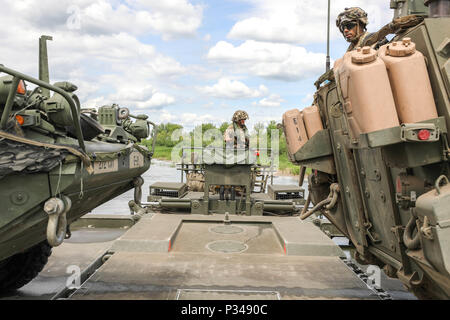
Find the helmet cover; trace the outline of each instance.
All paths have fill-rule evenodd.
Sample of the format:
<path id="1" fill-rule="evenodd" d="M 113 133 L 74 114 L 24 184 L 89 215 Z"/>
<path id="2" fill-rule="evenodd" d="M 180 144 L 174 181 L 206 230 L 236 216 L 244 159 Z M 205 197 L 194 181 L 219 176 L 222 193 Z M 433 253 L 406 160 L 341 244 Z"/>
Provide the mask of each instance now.
<path id="1" fill-rule="evenodd" d="M 344 9 L 346 10 L 339 14 L 336 20 L 336 25 L 342 33 L 343 31 L 342 27 L 345 23 L 350 22 L 358 22 L 362 24 L 364 28 L 368 25 L 368 16 L 366 12 L 362 9 L 358 7 L 352 7 L 350 8 L 346 8 Z"/>
<path id="2" fill-rule="evenodd" d="M 249 118 L 248 113 L 242 110 L 239 110 L 235 112 L 232 118 L 233 123 L 234 122 L 237 122 L 241 120 L 248 120 Z"/>

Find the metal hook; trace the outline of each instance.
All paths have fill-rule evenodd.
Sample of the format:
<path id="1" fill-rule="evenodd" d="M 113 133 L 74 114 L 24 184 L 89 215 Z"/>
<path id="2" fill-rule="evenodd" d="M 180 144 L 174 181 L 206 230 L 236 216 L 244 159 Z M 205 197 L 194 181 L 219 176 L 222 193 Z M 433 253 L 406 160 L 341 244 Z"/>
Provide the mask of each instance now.
<path id="1" fill-rule="evenodd" d="M 438 195 L 440 195 L 441 194 L 440 185 L 442 181 L 442 180 L 446 180 L 446 184 L 449 184 L 450 183 L 448 178 L 444 175 L 442 175 L 436 180 L 435 185 L 435 187 Z"/>

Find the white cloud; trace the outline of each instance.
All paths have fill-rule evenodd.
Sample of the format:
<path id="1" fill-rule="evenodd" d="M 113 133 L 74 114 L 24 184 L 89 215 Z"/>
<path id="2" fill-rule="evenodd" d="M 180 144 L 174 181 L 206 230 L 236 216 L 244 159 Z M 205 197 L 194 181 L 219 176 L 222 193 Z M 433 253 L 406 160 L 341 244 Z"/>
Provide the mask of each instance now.
<path id="1" fill-rule="evenodd" d="M 198 65 L 191 65 L 186 68 L 188 69 L 188 73 L 194 77 L 198 79 L 201 79 L 205 81 L 213 81 L 221 78 L 225 75 L 223 70 L 215 70 L 206 66 Z"/>
<path id="2" fill-rule="evenodd" d="M 281 96 L 277 94 L 272 94 L 268 97 L 264 98 L 258 102 L 256 102 L 252 104 L 256 106 L 269 107 L 280 107 L 283 102 L 285 102 L 285 100 L 281 98 Z"/>
<path id="3" fill-rule="evenodd" d="M 212 61 L 228 64 L 231 69 L 237 72 L 245 72 L 255 76 L 278 79 L 288 81 L 295 81 L 318 75 L 323 71 L 326 58 L 326 54 L 309 52 L 305 48 L 288 44 L 263 42 L 248 40 L 239 46 L 235 46 L 227 41 L 220 41 L 213 47 L 208 52 L 207 58 Z"/>
<path id="4" fill-rule="evenodd" d="M 197 125 L 202 123 L 211 122 L 215 121 L 216 119 L 217 118 L 209 114 L 205 114 L 199 115 L 195 113 L 183 113 L 181 116 L 181 122 L 185 125 Z"/>
<path id="5" fill-rule="evenodd" d="M 253 9 L 234 25 L 227 36 L 233 39 L 251 40 L 300 44 L 319 43 L 326 41 L 327 31 L 326 27 L 327 23 L 327 1 L 307 0 L 300 1 L 296 0 L 243 0 L 253 4 Z M 388 1 L 354 0 L 333 0 L 331 8 L 331 32 L 332 38 L 338 38 L 340 35 L 335 25 L 335 20 L 338 14 L 346 7 L 358 6 L 365 9 L 369 15 L 369 26 L 375 30 L 392 20 L 392 11 L 388 10 L 389 6 Z"/>
<path id="6" fill-rule="evenodd" d="M 118 88 L 116 92 L 108 97 L 108 99 L 120 105 L 127 106 L 133 106 L 139 109 L 159 108 L 170 105 L 175 103 L 175 98 L 165 93 L 160 92 L 151 85 L 141 86 L 137 84 L 133 85 L 124 85 Z"/>
<path id="7" fill-rule="evenodd" d="M 228 78 L 221 78 L 215 85 L 211 86 L 207 86 L 201 89 L 202 92 L 211 96 L 220 98 L 233 99 L 254 98 L 263 96 L 268 93 L 268 89 L 264 85 L 260 85 L 257 89 L 252 89 L 240 81 L 227 79 Z"/>
<path id="8" fill-rule="evenodd" d="M 113 94 L 90 99 L 83 103 L 83 107 L 98 107 L 109 104 L 115 103 L 123 107 L 127 107 L 135 111 L 146 109 L 150 112 L 150 109 L 160 109 L 163 107 L 168 106 L 176 102 L 175 98 L 154 88 L 150 84 L 148 86 L 141 88 L 124 87 L 120 88 Z"/>
<path id="9" fill-rule="evenodd" d="M 77 89 L 76 93 L 79 98 L 81 102 L 83 102 L 94 94 L 97 93 L 100 88 L 100 85 L 98 84 L 83 80 L 80 76 L 80 78 L 75 77 L 71 77 L 71 82 L 76 85 L 78 89 Z"/>
<path id="10" fill-rule="evenodd" d="M 135 35 L 145 35 L 149 33 L 159 34 L 165 39 L 195 36 L 197 30 L 201 25 L 203 17 L 203 6 L 195 5 L 186 0 L 147 1 L 141 0 L 128 0 L 124 2 L 113 0 L 96 0 L 92 1 L 84 0 L 62 0 L 58 1 L 50 0 L 33 1 L 29 0 L 18 0 L 9 6 L 17 14 L 27 19 L 32 26 L 37 27 L 44 26 L 53 31 L 64 29 L 70 29 L 81 34 L 114 34 L 123 32 Z"/>
<path id="11" fill-rule="evenodd" d="M 210 114 L 200 114 L 192 112 L 170 112 L 167 110 L 163 109 L 158 111 L 152 110 L 150 112 L 152 119 L 158 123 L 168 123 L 166 122 L 176 123 L 182 125 L 186 131 L 190 131 L 196 126 L 203 123 L 214 123 L 218 124 L 222 121 L 214 116 Z"/>
<path id="12" fill-rule="evenodd" d="M 85 108 L 95 108 L 106 105 L 111 104 L 111 101 L 107 100 L 104 96 L 98 96 L 87 100 L 84 100 L 82 103 L 82 107 Z"/>
<path id="13" fill-rule="evenodd" d="M 68 29 L 63 26 L 59 29 L 47 21 L 42 21 L 37 18 L 47 13 L 41 8 L 50 8 L 53 4 L 54 10 L 49 10 L 49 20 L 55 11 L 59 12 L 67 1 L 57 2 L 20 0 L 3 4 L 0 22 L 0 27 L 9 31 L 0 34 L 0 41 L 5 44 L 0 52 L 0 62 L 9 67 L 30 75 L 37 77 L 38 37 L 43 34 L 51 34 L 54 39 L 48 45 L 50 73 L 51 81 L 69 80 L 79 87 L 77 91 L 83 106 L 90 107 L 114 103 L 119 103 L 132 109 L 158 108 L 175 103 L 177 99 L 169 92 L 165 92 L 167 84 L 162 91 L 158 86 L 186 73 L 188 69 L 171 57 L 160 53 L 154 46 L 142 42 L 133 34 L 124 32 L 108 34 L 79 33 Z M 90 1 L 78 1 L 77 5 L 84 6 L 89 5 Z M 118 7 L 113 7 L 118 11 L 123 10 Z M 93 4 L 98 4 L 103 1 L 97 1 Z M 35 15 L 29 14 L 36 11 Z"/>
<path id="14" fill-rule="evenodd" d="M 131 3 L 139 3 L 140 7 L 147 10 L 140 11 L 136 16 L 137 22 L 154 30 L 162 33 L 165 39 L 175 38 L 183 36 L 194 36 L 197 30 L 201 25 L 202 21 L 203 9 L 201 5 L 192 5 L 189 1 L 183 0 L 146 1 L 142 0 L 138 0 L 136 1 L 127 1 Z"/>
<path id="15" fill-rule="evenodd" d="M 308 103 L 312 104 L 314 97 L 314 93 L 308 93 L 308 95 L 307 93 L 301 101 L 303 102 L 301 103 Z"/>
<path id="16" fill-rule="evenodd" d="M 159 122 L 163 123 L 172 122 L 173 122 L 174 118 L 175 119 L 177 118 L 172 114 L 166 110 L 162 110 L 160 114 L 159 112 Z"/>
<path id="17" fill-rule="evenodd" d="M 175 103 L 175 98 L 171 96 L 164 93 L 156 92 L 155 92 L 149 100 L 142 102 L 141 102 L 137 104 L 138 108 L 144 109 L 147 108 L 156 108 L 169 105 Z"/>

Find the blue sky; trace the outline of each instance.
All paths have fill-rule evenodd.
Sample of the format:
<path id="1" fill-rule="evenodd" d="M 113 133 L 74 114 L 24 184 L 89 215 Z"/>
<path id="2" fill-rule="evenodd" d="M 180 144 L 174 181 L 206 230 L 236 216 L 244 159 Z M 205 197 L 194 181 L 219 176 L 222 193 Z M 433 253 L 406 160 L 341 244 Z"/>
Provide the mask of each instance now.
<path id="1" fill-rule="evenodd" d="M 281 121 L 282 113 L 293 108 L 303 109 L 311 104 L 315 81 L 325 69 L 327 0 L 321 0 L 162 0 L 76 0 L 44 1 L 22 0 L 11 1 L 1 0 L 0 28 L 8 31 L 1 34 L 0 64 L 37 76 L 37 39 L 42 34 L 52 35 L 54 39 L 49 45 L 51 81 L 69 80 L 79 86 L 78 94 L 84 107 L 98 107 L 106 104 L 117 103 L 132 110 L 135 114 L 144 113 L 157 123 L 169 121 L 182 124 L 188 130 L 201 123 L 211 122 L 217 124 L 228 121 L 236 109 L 246 109 L 250 116 L 249 128 L 258 122 Z M 334 22 L 337 14 L 347 6 L 359 6 L 368 10 L 370 19 L 369 31 L 374 31 L 391 20 L 393 15 L 389 8 L 389 1 L 351 0 L 332 0 L 332 35 L 331 56 L 334 61 L 342 55 L 348 45 L 336 29 Z"/>

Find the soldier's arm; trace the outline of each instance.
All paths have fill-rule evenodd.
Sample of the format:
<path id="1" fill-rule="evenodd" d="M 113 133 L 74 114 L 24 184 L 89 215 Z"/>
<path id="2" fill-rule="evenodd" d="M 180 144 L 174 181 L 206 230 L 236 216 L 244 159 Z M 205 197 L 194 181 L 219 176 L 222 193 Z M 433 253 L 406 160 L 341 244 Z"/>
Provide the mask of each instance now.
<path id="1" fill-rule="evenodd" d="M 395 32 L 395 30 L 393 27 L 392 23 L 389 23 L 382 28 L 377 32 L 370 34 L 364 42 L 364 46 L 371 46 L 377 43 L 381 40 L 385 38 L 386 36 Z"/>
<path id="2" fill-rule="evenodd" d="M 422 22 L 424 18 L 421 16 L 411 15 L 406 16 L 393 19 L 393 21 L 383 27 L 377 32 L 370 34 L 365 41 L 364 45 L 371 46 L 375 44 L 384 39 L 387 35 L 396 33 L 401 29 L 409 28 L 417 25 Z"/>
<path id="3" fill-rule="evenodd" d="M 245 135 L 245 142 L 246 148 L 249 148 L 250 139 L 250 135 L 247 128 L 245 126 L 245 131 L 244 129 Z"/>
<path id="4" fill-rule="evenodd" d="M 231 130 L 227 129 L 224 134 L 224 138 L 225 142 L 228 142 L 233 140 L 233 136 L 230 131 Z"/>
<path id="5" fill-rule="evenodd" d="M 230 129 L 227 129 L 224 134 L 224 138 L 226 146 L 229 147 L 233 147 L 233 146 L 235 143 L 235 135 L 234 130 Z"/>

